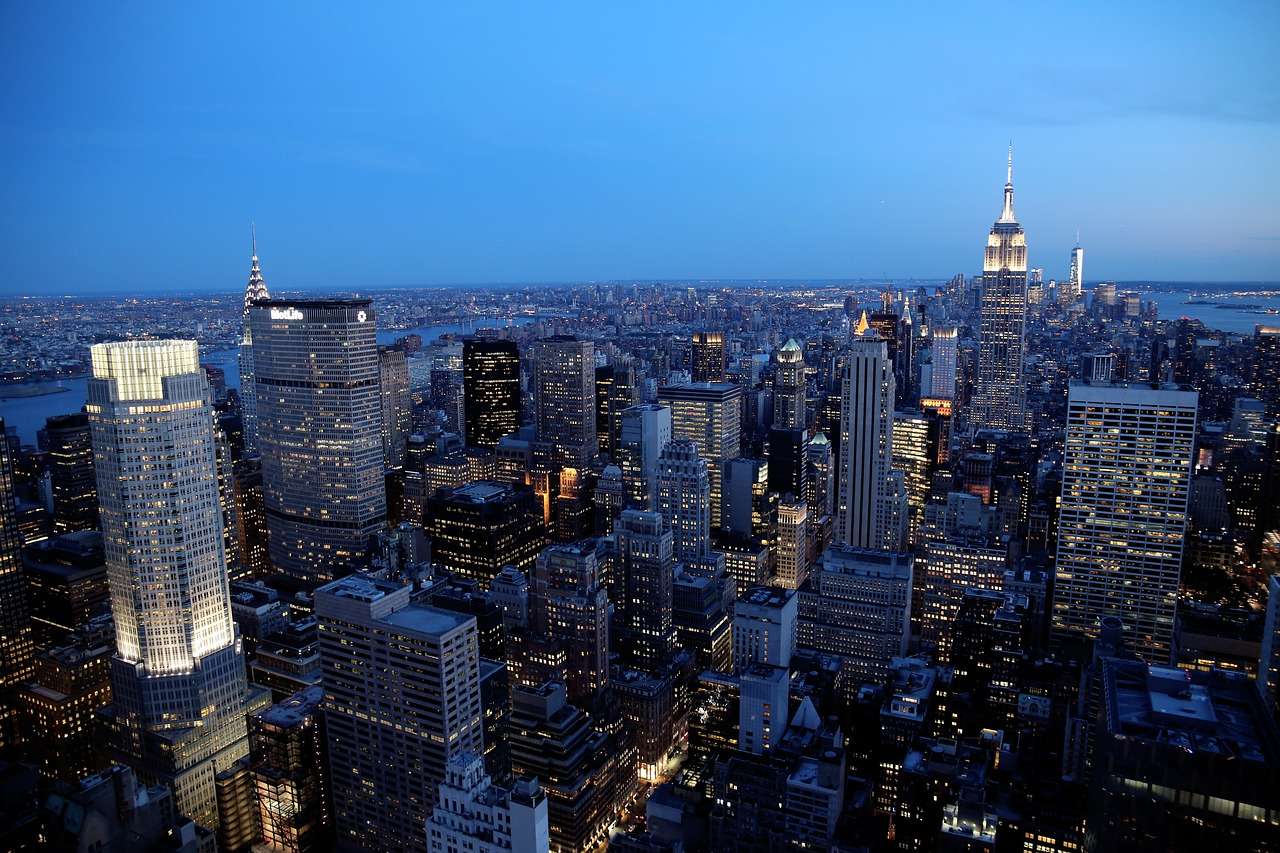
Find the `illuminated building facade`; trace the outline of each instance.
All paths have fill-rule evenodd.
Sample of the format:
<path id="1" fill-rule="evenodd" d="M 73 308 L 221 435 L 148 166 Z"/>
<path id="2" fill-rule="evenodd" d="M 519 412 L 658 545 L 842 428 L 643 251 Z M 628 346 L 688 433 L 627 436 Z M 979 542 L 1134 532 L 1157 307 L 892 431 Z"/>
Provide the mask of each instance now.
<path id="1" fill-rule="evenodd" d="M 438 789 L 450 758 L 466 752 L 483 754 L 483 716 L 480 697 L 478 636 L 475 617 L 410 602 L 411 587 L 365 575 L 352 575 L 320 587 L 314 596 L 324 673 L 326 738 L 328 743 L 337 848 L 364 850 L 426 851 L 426 822 L 438 800 Z M 375 747 L 371 744 L 394 744 L 394 754 Z"/>
<path id="2" fill-rule="evenodd" d="M 304 689 L 250 718 L 251 770 L 255 788 L 262 842 L 273 849 L 293 853 L 317 853 L 331 848 L 332 806 L 330 799 L 328 757 L 322 708 L 325 692 L 319 685 Z"/>
<path id="3" fill-rule="evenodd" d="M 1058 300 L 1060 304 L 1071 305 L 1080 301 L 1083 293 L 1083 278 L 1084 250 L 1077 241 L 1071 252 L 1068 279 L 1060 284 L 1058 288 Z"/>
<path id="4" fill-rule="evenodd" d="M 592 705 L 599 691 L 608 683 L 609 669 L 608 597 L 602 576 L 596 540 L 588 540 L 570 544 L 550 545 L 539 554 L 534 568 L 530 604 L 536 634 L 546 636 L 563 647 L 566 653 L 565 671 L 568 696 L 575 704 Z"/>
<path id="5" fill-rule="evenodd" d="M 1063 481 L 1060 503 L 1053 611 L 1054 634 L 1081 633 L 1096 637 L 1100 618 L 1111 615 L 1120 617 L 1133 650 L 1152 663 L 1166 663 L 1170 657 L 1181 568 L 1195 437 L 1198 394 L 1191 392 L 1124 386 L 1072 385 L 1069 393 Z"/>
<path id="6" fill-rule="evenodd" d="M 711 487 L 711 523 L 713 527 L 722 526 L 722 485 L 725 462 L 740 455 L 742 386 L 728 383 L 692 383 L 665 387 L 659 390 L 659 401 L 671 409 L 672 438 L 694 441 L 700 454 L 708 462 Z"/>
<path id="7" fill-rule="evenodd" d="M 908 503 L 909 519 L 908 541 L 914 544 L 917 540 L 919 527 L 923 519 L 924 509 L 929 494 L 934 466 L 930 440 L 930 420 L 923 414 L 916 411 L 896 411 L 894 415 L 892 454 L 892 467 L 901 472 Z"/>
<path id="8" fill-rule="evenodd" d="M 692 368 L 691 373 L 694 382 L 721 383 L 726 380 L 726 352 L 723 332 L 698 331 L 693 334 L 691 356 Z"/>
<path id="9" fill-rule="evenodd" d="M 117 645 L 111 673 L 113 704 L 108 723 L 112 750 L 142 775 L 172 786 L 179 812 L 212 829 L 218 825 L 214 777 L 247 754 L 246 712 L 267 700 L 261 692 L 247 690 L 242 650 L 232 622 L 214 446 L 211 390 L 199 364 L 197 342 L 145 340 L 93 345 L 87 407 L 92 427 L 102 526 Z"/>
<path id="10" fill-rule="evenodd" d="M 529 489 L 492 481 L 480 481 L 437 491 L 426 502 L 426 532 L 431 541 L 431 560 L 441 568 L 465 578 L 475 579 L 486 591 L 493 578 L 508 565 L 528 572 L 545 543 L 545 530 L 532 493 Z"/>
<path id="11" fill-rule="evenodd" d="M 468 447 L 496 448 L 502 438 L 517 431 L 520 425 L 521 409 L 520 366 L 518 345 L 513 341 L 494 338 L 477 338 L 468 338 L 463 341 L 463 379 L 465 440 Z"/>
<path id="12" fill-rule="evenodd" d="M 623 476 L 628 508 L 651 510 L 656 507 L 657 467 L 662 448 L 672 439 L 672 419 L 670 406 L 651 404 L 638 404 L 622 411 L 617 457 Z"/>
<path id="13" fill-rule="evenodd" d="M 778 506 L 778 542 L 776 550 L 775 568 L 778 585 L 790 589 L 799 589 L 808 578 L 809 562 L 808 509 L 804 500 L 783 500 Z"/>
<path id="14" fill-rule="evenodd" d="M 626 509 L 618 518 L 612 535 L 616 544 L 617 560 L 614 570 L 621 577 L 622 599 L 619 609 L 624 643 L 619 646 L 627 651 L 630 665 L 647 672 L 656 672 L 667 665 L 674 647 L 675 635 L 672 618 L 674 569 L 675 563 L 672 530 L 660 513 Z"/>
<path id="15" fill-rule="evenodd" d="M 1012 153 L 1010 148 L 1007 180 L 1004 189 L 1004 202 L 1001 215 L 992 226 L 985 251 L 980 306 L 980 321 L 978 371 L 974 404 L 974 425 L 978 427 L 1021 431 L 1028 428 L 1023 367 L 1025 341 L 1027 250 L 1025 232 L 1016 219 L 1013 206 Z"/>
<path id="16" fill-rule="evenodd" d="M 370 299 L 343 300 L 259 301 L 250 308 L 258 413 L 258 443 L 263 462 L 264 503 L 268 523 L 270 560 L 275 570 L 306 580 L 327 580 L 347 573 L 365 553 L 371 537 L 386 524 L 386 507 L 381 420 L 380 375 L 373 306 Z"/>
<path id="17" fill-rule="evenodd" d="M 595 350 L 593 342 L 570 336 L 554 336 L 538 340 L 533 346 L 531 357 L 535 420 L 535 465 L 553 475 L 566 468 L 585 470 L 598 452 L 595 405 Z"/>
<path id="18" fill-rule="evenodd" d="M 707 462 L 699 456 L 696 445 L 686 440 L 676 440 L 667 443 L 658 458 L 656 481 L 657 509 L 673 533 L 673 545 L 676 559 L 682 561 L 703 559 L 710 553 L 710 482 Z"/>
<path id="19" fill-rule="evenodd" d="M 956 388 L 958 347 L 958 330 L 954 327 L 933 327 L 930 334 L 931 366 L 929 386 L 922 395 L 949 401 L 954 400 Z"/>
<path id="20" fill-rule="evenodd" d="M 835 540 L 856 548 L 881 548 L 889 535 L 885 525 L 884 504 L 888 501 L 887 482 L 891 468 L 895 376 L 885 343 L 866 322 L 864 315 L 847 355 L 842 380 L 842 437 L 838 471 Z"/>
<path id="21" fill-rule="evenodd" d="M 855 692 L 861 683 L 885 681 L 893 658 L 905 656 L 910 635 L 913 559 L 910 554 L 831 545 L 812 573 L 809 584 L 800 590 L 797 635 L 797 646 L 840 657 L 848 675 L 847 688 Z"/>
<path id="22" fill-rule="evenodd" d="M 806 428 L 806 367 L 802 349 L 794 339 L 790 339 L 775 353 L 774 398 L 774 411 L 773 428 L 780 430 L 802 430 Z"/>

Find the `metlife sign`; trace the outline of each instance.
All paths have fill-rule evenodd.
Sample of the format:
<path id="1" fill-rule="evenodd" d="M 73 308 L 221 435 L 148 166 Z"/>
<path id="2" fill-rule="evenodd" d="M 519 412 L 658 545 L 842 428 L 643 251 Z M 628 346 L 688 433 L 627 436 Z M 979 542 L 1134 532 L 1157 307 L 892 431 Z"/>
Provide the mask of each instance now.
<path id="1" fill-rule="evenodd" d="M 304 317 L 303 313 L 297 308 L 289 307 L 291 308 L 270 308 L 270 316 L 272 320 L 302 320 Z"/>

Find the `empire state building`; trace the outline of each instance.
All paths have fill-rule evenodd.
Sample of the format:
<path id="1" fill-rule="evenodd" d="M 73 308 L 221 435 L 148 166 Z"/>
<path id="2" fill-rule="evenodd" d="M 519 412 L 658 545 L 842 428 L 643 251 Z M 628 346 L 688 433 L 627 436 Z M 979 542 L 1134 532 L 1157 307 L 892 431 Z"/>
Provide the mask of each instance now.
<path id="1" fill-rule="evenodd" d="M 1002 213 L 991 228 L 984 254 L 983 283 L 980 304 L 980 325 L 978 371 L 973 423 L 974 427 L 1020 431 L 1027 429 L 1025 390 L 1022 374 L 1025 342 L 1027 252 L 1025 233 L 1015 217 L 1013 205 L 1012 152 L 1010 147 Z"/>

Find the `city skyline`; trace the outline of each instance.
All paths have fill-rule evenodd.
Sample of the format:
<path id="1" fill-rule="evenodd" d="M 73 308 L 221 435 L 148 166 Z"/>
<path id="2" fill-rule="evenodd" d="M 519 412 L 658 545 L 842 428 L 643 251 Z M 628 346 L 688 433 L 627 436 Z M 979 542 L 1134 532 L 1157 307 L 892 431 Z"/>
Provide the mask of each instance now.
<path id="1" fill-rule="evenodd" d="M 1280 7 L 940 7 L 923 16 L 881 5 L 488 8 L 392 5 L 249 9 L 12 7 L 0 13 L 11 214 L 0 276 L 0 837 L 13 849 L 273 853 L 772 853 L 787 851 L 1100 853 L 1280 849 L 1280 252 L 1279 67 L 1271 64 Z M 1277 282 L 1172 282 L 1249 275 Z M 56 296 L 89 280 L 100 294 Z"/>
<path id="2" fill-rule="evenodd" d="M 1145 8 L 1096 10 L 1106 23 L 1083 42 L 1075 36 L 1088 11 L 1038 10 L 989 29 L 976 9 L 937 14 L 904 31 L 890 12 L 822 8 L 803 18 L 764 8 L 718 15 L 716 7 L 642 17 L 625 9 L 477 21 L 469 11 L 406 10 L 407 20 L 305 21 L 274 9 L 204 21 L 161 8 L 140 23 L 93 9 L 71 20 L 35 7 L 11 9 L 4 92 L 13 112 L 4 152 L 25 168 L 12 175 L 0 294 L 30 293 L 30 282 L 65 293 L 219 290 L 240 281 L 249 221 L 259 225 L 266 275 L 276 289 L 313 291 L 516 282 L 677 279 L 942 278 L 977 269 L 969 234 L 990 222 L 985 190 L 1000 172 L 1003 147 L 1011 137 L 1019 154 L 1020 218 L 1036 238 L 1028 263 L 1061 280 L 1078 230 L 1089 255 L 1091 280 L 1267 281 L 1280 277 L 1280 222 L 1270 201 L 1280 190 L 1275 158 L 1280 114 L 1263 93 L 1275 90 L 1277 67 L 1263 58 L 1280 21 L 1274 8 L 1246 3 L 1247 15 Z M 320 57 L 351 52 L 359 59 L 338 79 Z M 287 31 L 299 42 L 255 51 L 254 41 Z M 992 78 L 1009 88 L 994 110 L 982 94 Z M 1135 41 L 1124 34 L 1153 30 L 1156 37 Z"/>

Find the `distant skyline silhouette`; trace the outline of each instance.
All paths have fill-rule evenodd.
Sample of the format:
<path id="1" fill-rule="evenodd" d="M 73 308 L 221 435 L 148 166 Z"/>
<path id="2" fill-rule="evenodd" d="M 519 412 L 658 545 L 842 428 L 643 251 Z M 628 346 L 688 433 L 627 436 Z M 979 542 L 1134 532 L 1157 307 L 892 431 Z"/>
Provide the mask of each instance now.
<path id="1" fill-rule="evenodd" d="M 1280 6 L 1263 2 L 1198 7 L 1086 3 L 995 14 L 990 4 L 954 5 L 914 17 L 887 6 L 706 4 L 629 8 L 571 4 L 452 7 L 389 3 L 371 8 L 230 4 L 201 8 L 149 3 L 128 6 L 8 4 L 0 13 L 5 161 L 0 295 L 235 291 L 247 276 L 251 221 L 256 221 L 263 271 L 273 290 L 335 291 L 460 284 L 617 280 L 941 278 L 979 271 L 986 232 L 1000 211 L 1007 142 L 1013 138 L 1017 216 L 1027 230 L 1030 263 L 1061 279 L 1079 228 L 1087 280 L 1236 282 L 1280 280 L 1280 63 Z"/>

